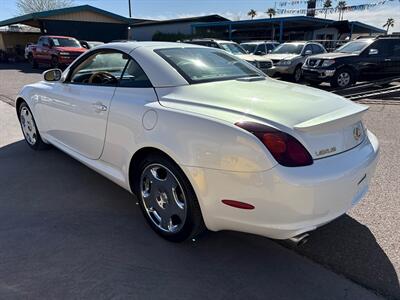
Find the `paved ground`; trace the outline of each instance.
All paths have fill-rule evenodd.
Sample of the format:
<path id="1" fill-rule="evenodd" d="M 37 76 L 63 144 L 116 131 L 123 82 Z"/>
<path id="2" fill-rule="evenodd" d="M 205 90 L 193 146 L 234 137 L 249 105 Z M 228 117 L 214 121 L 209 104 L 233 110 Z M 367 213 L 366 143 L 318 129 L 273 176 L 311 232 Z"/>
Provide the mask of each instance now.
<path id="1" fill-rule="evenodd" d="M 375 298 L 374 290 L 390 298 L 400 298 L 399 278 L 400 270 L 400 204 L 399 155 L 400 105 L 372 105 L 366 117 L 367 126 L 377 134 L 382 145 L 381 160 L 368 197 L 347 215 L 316 231 L 308 244 L 293 251 L 273 241 L 259 237 L 231 232 L 209 233 L 195 243 L 173 244 L 165 242 L 152 233 L 145 223 L 131 195 L 59 151 L 33 152 L 23 142 L 12 106 L 0 102 L 0 298 L 25 298 L 29 295 L 34 298 L 86 297 L 105 298 L 223 298 L 336 299 L 340 298 L 355 299 Z M 14 98 L 18 86 L 41 78 L 39 74 L 23 74 L 27 70 L 23 65 L 6 69 L 0 64 L 0 100 Z"/>

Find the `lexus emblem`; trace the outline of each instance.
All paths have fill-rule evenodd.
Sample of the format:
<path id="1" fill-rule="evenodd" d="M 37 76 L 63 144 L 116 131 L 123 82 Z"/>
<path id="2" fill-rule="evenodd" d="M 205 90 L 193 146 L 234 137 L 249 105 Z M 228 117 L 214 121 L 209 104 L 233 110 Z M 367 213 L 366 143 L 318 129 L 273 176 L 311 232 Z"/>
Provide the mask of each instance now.
<path id="1" fill-rule="evenodd" d="M 362 134 L 362 132 L 360 128 L 359 127 L 355 127 L 353 130 L 353 136 L 356 141 L 357 141 L 361 138 Z"/>

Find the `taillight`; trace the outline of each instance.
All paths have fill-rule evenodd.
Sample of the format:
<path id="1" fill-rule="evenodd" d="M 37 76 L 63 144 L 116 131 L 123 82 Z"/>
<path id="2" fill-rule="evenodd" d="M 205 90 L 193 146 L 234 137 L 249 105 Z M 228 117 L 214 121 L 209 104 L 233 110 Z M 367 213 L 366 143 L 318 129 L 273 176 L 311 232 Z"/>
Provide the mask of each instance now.
<path id="1" fill-rule="evenodd" d="M 278 163 L 287 167 L 294 167 L 312 165 L 313 160 L 310 154 L 300 142 L 292 136 L 265 125 L 252 122 L 237 122 L 235 125 L 250 132 L 260 139 L 260 140 L 267 148 Z"/>

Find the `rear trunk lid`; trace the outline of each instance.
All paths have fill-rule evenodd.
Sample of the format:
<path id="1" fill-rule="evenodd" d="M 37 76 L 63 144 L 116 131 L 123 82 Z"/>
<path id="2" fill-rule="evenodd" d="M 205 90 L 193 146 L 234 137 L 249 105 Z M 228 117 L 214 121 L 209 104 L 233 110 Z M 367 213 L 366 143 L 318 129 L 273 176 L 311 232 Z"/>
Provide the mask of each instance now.
<path id="1" fill-rule="evenodd" d="M 296 137 L 308 150 L 315 160 L 346 151 L 358 145 L 364 138 L 364 129 L 361 122 L 361 116 L 369 107 L 354 103 L 337 95 L 316 89 L 274 80 L 268 79 L 266 80 L 235 80 L 198 84 L 168 88 L 158 88 L 157 91 L 161 105 L 168 107 L 205 115 L 223 120 L 233 124 L 239 121 L 248 120 L 270 124 Z"/>

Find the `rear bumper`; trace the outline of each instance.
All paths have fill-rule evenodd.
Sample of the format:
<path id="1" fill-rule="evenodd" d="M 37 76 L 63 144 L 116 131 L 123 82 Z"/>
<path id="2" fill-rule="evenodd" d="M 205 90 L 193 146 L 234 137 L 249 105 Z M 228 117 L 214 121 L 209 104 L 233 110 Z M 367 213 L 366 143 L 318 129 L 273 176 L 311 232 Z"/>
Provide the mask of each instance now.
<path id="1" fill-rule="evenodd" d="M 355 148 L 346 152 L 326 158 L 317 160 L 311 166 L 295 168 L 288 168 L 279 165 L 265 172 L 251 173 L 232 172 L 192 167 L 183 167 L 193 185 L 199 200 L 205 222 L 209 230 L 234 230 L 256 234 L 278 239 L 286 239 L 304 232 L 310 231 L 333 220 L 343 214 L 360 201 L 366 193 L 371 179 L 374 174 L 379 152 L 379 145 L 377 139 L 372 133 L 368 132 L 364 142 Z M 227 199 L 245 202 L 253 205 L 256 209 L 246 210 L 231 207 L 223 204 L 221 199 Z"/>

